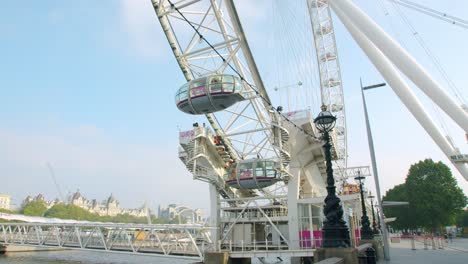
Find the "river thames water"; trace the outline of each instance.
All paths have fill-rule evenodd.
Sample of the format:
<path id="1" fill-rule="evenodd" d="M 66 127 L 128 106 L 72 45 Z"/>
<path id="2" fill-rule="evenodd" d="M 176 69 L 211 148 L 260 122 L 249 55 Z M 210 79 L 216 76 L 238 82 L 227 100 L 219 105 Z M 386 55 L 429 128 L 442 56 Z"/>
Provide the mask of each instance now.
<path id="1" fill-rule="evenodd" d="M 5 255 L 0 255 L 0 264 L 59 264 L 81 264 L 85 263 L 94 264 L 153 264 L 151 263 L 160 264 L 186 264 L 193 263 L 196 261 L 174 259 L 149 256 L 142 256 L 128 255 L 115 253 L 85 252 L 69 250 L 65 251 L 17 252 L 12 252 Z"/>

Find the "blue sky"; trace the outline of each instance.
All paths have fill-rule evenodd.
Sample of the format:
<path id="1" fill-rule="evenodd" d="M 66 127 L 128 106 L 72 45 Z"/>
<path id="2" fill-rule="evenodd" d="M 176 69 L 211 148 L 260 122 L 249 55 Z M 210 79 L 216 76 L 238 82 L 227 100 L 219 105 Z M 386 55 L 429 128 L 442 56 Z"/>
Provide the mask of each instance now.
<path id="1" fill-rule="evenodd" d="M 1 91 L 0 132 L 0 193 L 10 193 L 17 206 L 26 195 L 41 193 L 51 199 L 59 195 L 46 166 L 47 161 L 53 165 L 59 185 L 63 193 L 79 189 L 87 197 L 101 200 L 113 193 L 124 207 L 136 207 L 147 201 L 154 207 L 174 202 L 204 208 L 208 207 L 208 189 L 206 184 L 194 181 L 177 158 L 178 128 L 188 128 L 195 121 L 204 122 L 203 117 L 188 116 L 177 110 L 173 102 L 173 95 L 184 80 L 160 27 L 149 0 L 119 1 L 110 0 L 50 1 L 4 1 L 0 10 L 0 87 Z M 382 186 L 384 190 L 403 182 L 410 164 L 426 157 L 449 162 L 388 87 L 368 92 L 367 96 Z M 359 88 L 359 76 L 367 84 L 384 81 L 350 37 L 339 21 L 335 20 L 338 46 L 342 67 L 348 127 L 349 165 L 370 165 Z M 412 11 L 404 10 L 418 31 L 437 55 L 456 84 L 466 93 L 466 71 L 468 32 Z M 269 22 L 272 2 L 238 0 L 239 12 L 255 57 L 266 82 L 270 87 L 276 85 L 271 77 L 279 69 L 271 66 L 271 55 L 263 48 L 273 46 L 264 41 L 265 24 Z M 399 41 L 443 84 L 441 78 L 394 12 L 386 17 L 376 1 L 356 0 L 358 4 Z M 468 2 L 460 0 L 452 0 L 450 6 L 435 0 L 418 0 L 417 2 L 463 18 Z M 459 147 L 466 152 L 466 143 L 462 130 L 449 121 L 448 126 L 452 136 Z M 468 185 L 455 170 L 454 176 L 467 194 Z M 425 104 L 431 109 L 424 95 L 417 92 Z"/>

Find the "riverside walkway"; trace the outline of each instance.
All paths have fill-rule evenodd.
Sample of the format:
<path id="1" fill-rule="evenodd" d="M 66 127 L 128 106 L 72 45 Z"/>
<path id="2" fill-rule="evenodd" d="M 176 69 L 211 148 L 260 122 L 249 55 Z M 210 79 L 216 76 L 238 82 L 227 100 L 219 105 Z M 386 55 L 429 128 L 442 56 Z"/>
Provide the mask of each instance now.
<path id="1" fill-rule="evenodd" d="M 416 250 L 412 250 L 411 241 L 410 239 L 402 239 L 400 243 L 391 243 L 390 251 L 391 261 L 380 261 L 377 263 L 388 264 L 426 264 L 433 263 L 456 264 L 464 264 L 468 263 L 468 238 L 455 238 L 452 243 L 449 243 L 445 245 L 444 249 L 432 249 L 431 245 L 429 245 L 427 250 L 424 249 L 424 244 L 421 242 L 416 242 L 415 245 Z"/>

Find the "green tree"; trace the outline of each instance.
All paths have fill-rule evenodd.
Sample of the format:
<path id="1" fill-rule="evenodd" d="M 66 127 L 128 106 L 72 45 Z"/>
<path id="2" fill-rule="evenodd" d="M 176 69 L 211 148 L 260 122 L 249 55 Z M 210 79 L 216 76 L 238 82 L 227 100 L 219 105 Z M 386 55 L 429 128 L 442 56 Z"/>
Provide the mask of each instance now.
<path id="1" fill-rule="evenodd" d="M 456 181 L 452 175 L 450 170 L 446 165 L 441 162 L 436 163 L 430 159 L 427 159 L 414 164 L 410 167 L 408 175 L 405 182 L 406 193 L 410 204 L 410 211 L 411 217 L 417 221 L 417 226 L 428 228 L 434 231 L 439 227 L 450 225 L 455 223 L 455 218 L 467 204 L 467 198 L 462 191 L 457 185 Z"/>
<path id="2" fill-rule="evenodd" d="M 110 218 L 110 221 L 120 223 L 134 223 L 147 224 L 148 222 L 146 217 L 138 217 L 127 214 L 119 214 L 115 216 Z"/>
<path id="3" fill-rule="evenodd" d="M 121 214 L 114 216 L 100 216 L 96 213 L 92 213 L 80 207 L 70 204 L 56 204 L 45 212 L 44 216 L 51 218 L 70 219 L 79 220 L 103 222 L 126 223 L 138 223 L 147 224 L 147 217 L 138 217 L 127 214 Z"/>
<path id="4" fill-rule="evenodd" d="M 0 212 L 5 213 L 14 214 L 15 212 L 14 211 L 2 208 L 0 208 Z"/>
<path id="5" fill-rule="evenodd" d="M 70 204 L 66 204 L 60 203 L 51 207 L 44 215 L 45 217 L 54 218 L 67 219 L 82 220 L 93 221 L 97 221 L 99 220 L 99 216 L 77 206 Z"/>
<path id="6" fill-rule="evenodd" d="M 411 211 L 409 206 L 398 206 L 394 207 L 384 207 L 384 213 L 386 217 L 396 217 L 396 221 L 391 224 L 393 228 L 400 229 L 400 230 L 407 229 L 411 229 L 417 227 L 417 224 L 414 218 L 415 217 L 411 217 Z M 408 201 L 408 197 L 406 188 L 406 184 L 400 184 L 387 191 L 384 197 L 383 196 L 383 201 Z"/>
<path id="7" fill-rule="evenodd" d="M 43 201 L 32 201 L 24 205 L 20 211 L 22 214 L 30 216 L 43 216 L 44 214 L 47 210 L 47 206 L 45 202 Z"/>
<path id="8" fill-rule="evenodd" d="M 456 221 L 456 225 L 459 227 L 468 228 L 468 209 L 463 211 L 457 215 Z"/>

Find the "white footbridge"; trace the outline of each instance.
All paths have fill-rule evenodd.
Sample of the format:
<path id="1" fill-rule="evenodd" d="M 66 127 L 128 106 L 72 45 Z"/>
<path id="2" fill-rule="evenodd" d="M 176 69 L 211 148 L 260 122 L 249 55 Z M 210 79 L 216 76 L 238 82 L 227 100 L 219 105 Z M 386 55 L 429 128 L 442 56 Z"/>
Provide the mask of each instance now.
<path id="1" fill-rule="evenodd" d="M 28 222 L 0 222 L 0 244 L 11 245 L 29 246 L 45 248 L 76 249 L 86 251 L 110 252 L 141 255 L 147 255 L 187 259 L 199 261 L 203 260 L 203 251 L 212 249 L 213 244 L 209 232 L 209 228 L 201 224 L 127 224 L 103 223 L 33 217 L 0 213 L 0 218 L 12 221 L 19 220 Z"/>

